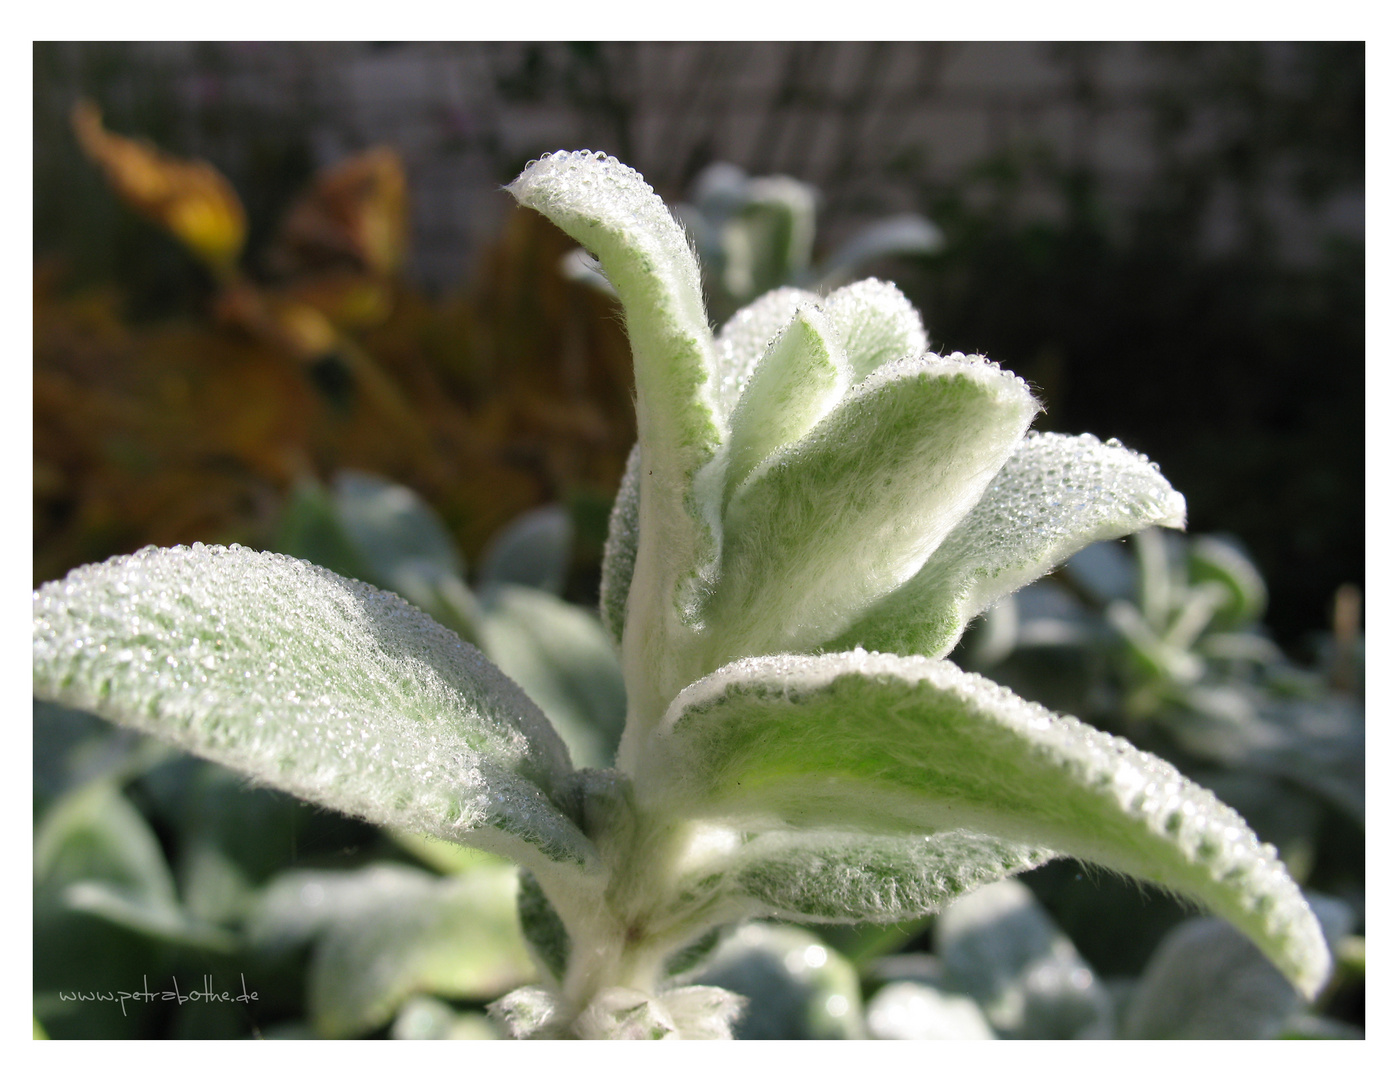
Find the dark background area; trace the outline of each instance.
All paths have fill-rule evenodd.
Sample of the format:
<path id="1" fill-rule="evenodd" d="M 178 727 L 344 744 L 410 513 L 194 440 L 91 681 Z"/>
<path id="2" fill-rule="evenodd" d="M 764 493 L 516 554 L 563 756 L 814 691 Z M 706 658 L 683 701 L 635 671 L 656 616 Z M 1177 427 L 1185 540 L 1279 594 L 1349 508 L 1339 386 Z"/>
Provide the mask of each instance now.
<path id="1" fill-rule="evenodd" d="M 406 164 L 413 218 L 412 254 L 397 312 L 375 343 L 390 370 L 435 372 L 431 393 L 457 397 L 478 431 L 490 388 L 576 366 L 598 423 L 626 415 L 629 392 L 616 372 L 617 322 L 604 303 L 554 274 L 562 242 L 519 220 L 500 188 L 534 155 L 561 147 L 606 150 L 635 166 L 672 203 L 711 160 L 730 160 L 754 174 L 786 173 L 821 188 L 820 250 L 884 214 L 919 210 L 947 233 L 940 255 L 879 266 L 920 306 L 937 349 L 983 352 L 1036 385 L 1048 408 L 1037 427 L 1114 437 L 1152 457 L 1189 501 L 1190 531 L 1233 533 L 1257 559 L 1272 592 L 1269 622 L 1281 643 L 1303 653 L 1307 634 L 1327 624 L 1335 588 L 1363 581 L 1364 46 L 1360 43 L 1082 44 L 810 43 L 35 45 L 35 291 L 73 335 L 36 344 L 36 371 L 103 363 L 68 313 L 101 294 L 128 338 L 202 317 L 212 285 L 176 242 L 122 206 L 77 148 L 67 112 L 82 95 L 99 102 L 111 129 L 214 164 L 231 179 L 249 212 L 249 273 L 269 276 L 261 255 L 285 208 L 318 169 L 380 142 L 395 145 Z M 246 539 L 266 533 L 286 483 L 276 474 L 225 518 L 188 516 L 157 537 L 112 522 L 64 546 L 81 513 L 83 462 L 61 461 L 36 437 L 36 577 L 147 542 Z M 589 436 L 600 449 L 583 469 L 524 443 L 568 419 L 536 421 L 479 450 L 538 479 L 509 493 L 521 505 L 561 497 L 582 511 L 582 561 L 595 560 L 607 491 L 618 475 L 629 430 Z M 477 468 L 443 443 L 440 478 L 342 453 L 312 463 L 374 465 L 432 497 L 474 559 L 493 521 L 451 501 L 451 477 Z M 502 337 L 509 319 L 548 330 Z M 61 394 L 35 408 L 62 410 Z"/>

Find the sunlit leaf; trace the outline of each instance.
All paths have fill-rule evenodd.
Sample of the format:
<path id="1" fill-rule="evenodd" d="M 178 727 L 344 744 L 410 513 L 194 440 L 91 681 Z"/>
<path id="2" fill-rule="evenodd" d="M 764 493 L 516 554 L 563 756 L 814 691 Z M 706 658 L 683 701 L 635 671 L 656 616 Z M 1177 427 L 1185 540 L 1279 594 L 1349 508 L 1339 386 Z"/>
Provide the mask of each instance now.
<path id="1" fill-rule="evenodd" d="M 571 772 L 567 750 L 538 709 L 482 655 L 396 597 L 285 556 L 197 545 L 191 549 L 152 549 L 81 569 L 35 593 L 34 693 L 142 730 L 301 797 L 376 822 L 495 850 L 531 865 L 555 860 L 587 865 L 593 857 L 591 845 L 554 801 Z"/>
<path id="2" fill-rule="evenodd" d="M 879 835 L 861 831 L 771 830 L 757 834 L 732 855 L 726 888 L 743 899 L 743 913 L 800 921 L 835 922 L 894 922 L 935 912 L 950 900 L 989 881 L 1035 867 L 1053 856 L 1053 852 L 960 829 L 928 835 Z"/>
<path id="3" fill-rule="evenodd" d="M 848 363 L 832 325 L 816 307 L 801 308 L 771 345 L 748 381 L 732 413 L 724 491 L 725 500 L 750 473 L 774 451 L 803 437 L 836 403 L 849 386 L 851 377 Z"/>
<path id="4" fill-rule="evenodd" d="M 738 311 L 724 324 L 716 339 L 717 395 L 719 412 L 725 418 L 730 415 L 753 372 L 773 340 L 791 321 L 800 305 L 819 305 L 820 297 L 815 293 L 791 287 L 782 287 L 766 293 Z"/>
<path id="5" fill-rule="evenodd" d="M 971 509 L 910 580 L 878 603 L 836 641 L 834 648 L 863 647 L 879 651 L 944 656 L 957 641 L 967 622 L 996 600 L 1044 574 L 1079 549 L 1097 540 L 1114 538 L 1158 523 L 1182 528 L 1185 503 L 1147 459 L 1114 443 L 1100 444 L 1094 437 L 1033 433 L 1022 441 Z"/>
<path id="6" fill-rule="evenodd" d="M 1020 440 L 1037 406 L 1022 381 L 990 364 L 957 356 L 946 359 L 931 356 L 889 364 L 854 389 L 800 441 L 782 448 L 761 464 L 734 494 L 726 512 L 721 578 L 705 612 L 721 654 L 708 660 L 708 670 L 739 656 L 815 648 L 847 629 L 853 615 L 909 579 L 978 500 Z"/>
<path id="7" fill-rule="evenodd" d="M 862 379 L 884 364 L 894 360 L 920 356 L 928 350 L 928 342 L 920 315 L 904 295 L 894 285 L 874 279 L 868 279 L 838 289 L 821 301 L 821 307 L 837 330 L 848 359 L 854 382 Z"/>
<path id="8" fill-rule="evenodd" d="M 1237 925 L 1304 993 L 1314 994 L 1327 976 L 1330 959 L 1314 916 L 1270 848 L 1261 844 L 1239 816 L 1165 762 L 1069 717 L 1058 716 L 948 662 L 857 652 L 811 657 L 780 656 L 741 660 L 684 690 L 668 712 L 655 748 L 656 766 L 636 790 L 645 803 L 662 784 L 670 811 L 735 821 L 779 819 L 801 828 L 848 828 L 927 835 L 965 828 L 1067 854 L 1161 884 L 1200 902 Z"/>
<path id="9" fill-rule="evenodd" d="M 640 644 L 626 661 L 635 668 L 627 684 L 661 697 L 666 687 L 689 681 L 673 670 L 681 662 L 669 644 L 687 637 L 697 616 L 699 576 L 717 557 L 719 527 L 714 496 L 722 480 L 711 467 L 721 438 L 716 411 L 715 348 L 704 307 L 698 268 L 682 228 L 638 173 L 607 156 L 558 152 L 532 163 L 508 188 L 521 204 L 542 213 L 597 256 L 621 300 L 634 359 L 638 430 L 645 449 L 645 467 L 640 477 L 640 526 L 634 576 L 641 585 L 629 603 L 628 623 L 635 623 Z M 697 489 L 710 490 L 708 497 L 694 497 Z"/>

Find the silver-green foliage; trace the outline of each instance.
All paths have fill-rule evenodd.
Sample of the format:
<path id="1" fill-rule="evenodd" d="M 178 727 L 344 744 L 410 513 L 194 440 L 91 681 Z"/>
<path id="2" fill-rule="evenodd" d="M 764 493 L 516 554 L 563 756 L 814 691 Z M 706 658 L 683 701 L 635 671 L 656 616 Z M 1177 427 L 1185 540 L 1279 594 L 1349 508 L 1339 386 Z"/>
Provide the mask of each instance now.
<path id="1" fill-rule="evenodd" d="M 1109 442 L 1027 433 L 1038 405 L 1022 381 L 981 358 L 927 354 L 920 321 L 892 287 L 864 282 L 824 296 L 788 289 L 763 297 L 712 334 L 686 235 L 638 174 L 604 155 L 558 152 L 531 165 L 509 189 L 594 251 L 621 299 L 635 356 L 639 439 L 613 519 L 603 582 L 603 621 L 618 640 L 629 710 L 615 770 L 574 770 L 567 748 L 540 710 L 478 652 L 396 597 L 297 561 L 235 548 L 153 549 L 82 570 L 35 593 L 35 693 L 159 735 L 267 783 L 366 819 L 504 853 L 532 872 L 534 925 L 550 929 L 534 946 L 560 970 L 499 1001 L 495 1017 L 514 1034 L 659 1038 L 724 1036 L 741 1004 L 731 992 L 670 976 L 669 958 L 714 928 L 755 914 L 829 922 L 896 921 L 924 914 L 980 885 L 1065 853 L 1164 885 L 1231 920 L 1307 995 L 1325 982 L 1330 958 L 1315 918 L 1281 865 L 1238 816 L 1165 763 L 1068 717 L 1057 716 L 943 659 L 979 611 L 1090 542 L 1155 524 L 1182 527 L 1184 501 L 1142 457 Z"/>

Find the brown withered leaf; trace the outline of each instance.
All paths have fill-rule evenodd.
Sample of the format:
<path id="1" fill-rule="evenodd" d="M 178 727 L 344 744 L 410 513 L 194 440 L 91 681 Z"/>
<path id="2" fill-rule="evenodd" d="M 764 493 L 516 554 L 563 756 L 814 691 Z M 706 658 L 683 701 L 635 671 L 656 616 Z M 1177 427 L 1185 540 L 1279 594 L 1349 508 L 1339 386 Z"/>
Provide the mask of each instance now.
<path id="1" fill-rule="evenodd" d="M 390 278 L 401 268 L 407 249 L 408 220 L 407 183 L 402 161 L 392 148 L 378 146 L 319 173 L 308 190 L 293 205 L 282 223 L 272 258 L 276 269 L 291 275 L 339 270 Z"/>
<path id="2" fill-rule="evenodd" d="M 167 230 L 221 278 L 232 272 L 242 251 L 247 229 L 245 210 L 228 180 L 208 162 L 177 158 L 144 141 L 130 139 L 110 133 L 103 126 L 100 109 L 86 99 L 75 104 L 70 117 L 76 137 L 87 156 L 101 167 L 109 184 L 129 207 Z"/>

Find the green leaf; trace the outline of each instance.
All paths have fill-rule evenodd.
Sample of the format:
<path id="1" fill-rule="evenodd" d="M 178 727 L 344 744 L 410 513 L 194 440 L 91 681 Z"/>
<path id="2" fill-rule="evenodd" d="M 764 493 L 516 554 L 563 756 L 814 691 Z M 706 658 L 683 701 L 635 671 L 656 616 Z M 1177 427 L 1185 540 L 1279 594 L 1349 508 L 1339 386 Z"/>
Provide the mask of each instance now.
<path id="1" fill-rule="evenodd" d="M 750 922 L 733 933 L 716 949 L 711 960 L 694 974 L 696 979 L 710 986 L 722 988 L 753 1003 L 737 1020 L 732 1034 L 739 1039 L 863 1039 L 862 997 L 858 976 L 852 965 L 813 934 L 797 928 Z"/>
<path id="2" fill-rule="evenodd" d="M 396 590 L 394 583 L 405 567 L 429 567 L 438 574 L 463 575 L 464 567 L 454 540 L 434 510 L 409 488 L 372 475 L 344 469 L 335 477 L 335 504 L 339 519 L 356 550 L 368 564 L 374 581 Z"/>
<path id="3" fill-rule="evenodd" d="M 36 824 L 34 838 L 34 872 L 36 885 L 57 890 L 80 881 L 97 880 L 122 887 L 133 895 L 168 907 L 177 905 L 174 881 L 157 837 L 135 807 L 110 783 L 100 779 L 75 790 L 56 802 Z"/>
<path id="4" fill-rule="evenodd" d="M 817 191 L 809 185 L 785 176 L 755 178 L 746 184 L 742 204 L 719 228 L 724 258 L 722 281 L 727 293 L 740 300 L 762 294 L 806 272 L 810 265 L 814 242 Z"/>
<path id="5" fill-rule="evenodd" d="M 876 260 L 893 256 L 930 255 L 940 251 L 945 245 L 944 235 L 933 223 L 921 215 L 913 213 L 890 217 L 876 222 L 857 233 L 831 255 L 824 267 L 824 277 L 827 282 L 855 273 L 859 268 Z"/>
<path id="6" fill-rule="evenodd" d="M 385 864 L 354 871 L 294 872 L 280 876 L 268 889 L 251 922 L 252 939 L 265 946 L 316 938 L 309 976 L 308 994 L 312 1021 L 322 1037 L 346 1037 L 363 1033 L 386 1024 L 410 996 L 420 993 L 479 999 L 493 998 L 531 977 L 534 971 L 515 922 L 515 871 L 507 866 L 480 866 L 454 877 L 442 878 L 408 867 Z"/>
<path id="7" fill-rule="evenodd" d="M 842 922 L 894 922 L 929 914 L 954 898 L 989 881 L 1035 867 L 1053 856 L 1052 852 L 958 829 L 927 836 L 881 835 L 853 831 L 773 830 L 760 833 L 742 845 L 732 858 L 728 889 L 745 900 L 745 914 L 797 921 Z"/>
<path id="8" fill-rule="evenodd" d="M 367 474 L 345 469 L 337 477 L 333 496 L 313 481 L 299 485 L 284 514 L 275 549 L 316 564 L 343 576 L 361 580 L 399 594 L 471 643 L 479 644 L 480 607 L 463 581 L 464 566 L 452 537 L 433 509 L 410 488 Z"/>
<path id="9" fill-rule="evenodd" d="M 641 806 L 662 800 L 666 812 L 739 822 L 780 820 L 805 829 L 838 828 L 921 835 L 964 829 L 1067 854 L 1177 890 L 1233 922 L 1304 992 L 1313 995 L 1325 979 L 1331 962 L 1316 920 L 1270 847 L 1261 844 L 1239 816 L 1165 762 L 1071 718 L 1056 715 L 948 662 L 856 651 L 815 657 L 779 656 L 740 660 L 680 693 L 657 732 L 651 764 L 636 786 Z"/>
<path id="10" fill-rule="evenodd" d="M 1019 1039 L 1103 1038 L 1112 1035 L 1114 1018 L 1111 997 L 1068 939 L 1039 904 L 1028 887 L 1013 879 L 987 885 L 955 901 L 936 919 L 936 952 L 944 964 L 947 987 L 973 996 L 1001 1036 Z"/>
<path id="11" fill-rule="evenodd" d="M 103 881 L 82 881 L 69 886 L 62 895 L 69 909 L 93 915 L 139 934 L 172 944 L 216 952 L 231 952 L 239 945 L 236 936 L 228 931 L 193 917 L 176 903 L 159 901 L 133 894 L 127 890 Z"/>
<path id="12" fill-rule="evenodd" d="M 485 1014 L 477 1012 L 458 1012 L 441 1000 L 428 996 L 418 996 L 409 1000 L 402 1008 L 392 1024 L 391 1038 L 403 1040 L 491 1040 L 501 1038 L 493 1024 Z"/>
<path id="13" fill-rule="evenodd" d="M 993 1040 L 995 1035 L 976 1002 L 968 997 L 911 981 L 900 981 L 886 984 L 869 1001 L 866 1016 L 870 1037 L 883 1040 Z"/>
<path id="14" fill-rule="evenodd" d="M 373 569 L 344 527 L 336 497 L 315 479 L 303 479 L 294 486 L 282 511 L 273 543 L 274 550 L 309 561 L 343 576 L 361 580 L 374 579 Z"/>
<path id="15" fill-rule="evenodd" d="M 814 293 L 791 287 L 783 287 L 768 292 L 735 313 L 722 327 L 716 341 L 717 384 L 716 389 L 719 414 L 726 419 L 730 416 L 751 376 L 772 342 L 791 321 L 802 305 L 818 305 L 823 301 Z"/>
<path id="16" fill-rule="evenodd" d="M 108 781 L 100 779 L 74 791 L 54 804 L 39 822 L 35 832 L 35 875 L 41 904 L 54 898 L 65 909 L 83 912 L 152 939 L 202 949 L 230 951 L 236 942 L 230 933 L 190 915 L 180 904 L 172 875 L 156 834 L 136 808 Z"/>
<path id="17" fill-rule="evenodd" d="M 611 765 L 626 717 L 626 694 L 620 664 L 608 635 L 593 615 L 546 592 L 522 586 L 501 585 L 496 588 L 482 627 L 483 643 L 491 659 L 537 703 L 563 737 L 579 767 L 605 767 Z"/>
<path id="18" fill-rule="evenodd" d="M 563 590 L 570 562 L 573 539 L 573 523 L 567 511 L 561 506 L 549 505 L 526 512 L 515 519 L 493 538 L 482 557 L 479 580 L 479 586 L 488 604 L 493 588 L 503 585 L 522 585 L 557 595 Z"/>
<path id="19" fill-rule="evenodd" d="M 834 406 L 850 384 L 849 367 L 831 324 L 814 306 L 800 308 L 772 344 L 753 373 L 732 413 L 725 483 L 725 501 L 758 464 L 776 450 L 801 438 Z"/>
<path id="20" fill-rule="evenodd" d="M 977 501 L 1020 440 L 1037 406 L 1022 381 L 988 363 L 956 355 L 948 359 L 932 356 L 889 364 L 855 388 L 800 441 L 776 451 L 737 489 L 727 509 L 721 576 L 705 612 L 716 654 L 703 659 L 707 671 L 739 656 L 814 649 L 847 629 L 857 613 L 910 578 Z"/>
<path id="21" fill-rule="evenodd" d="M 1195 538 L 1188 547 L 1189 577 L 1194 582 L 1217 582 L 1226 587 L 1229 601 L 1217 615 L 1219 627 L 1233 628 L 1250 624 L 1264 613 L 1267 602 L 1266 583 L 1253 563 L 1234 545 L 1219 537 L 1203 536 Z"/>
<path id="22" fill-rule="evenodd" d="M 860 646 L 872 650 L 939 657 L 951 651 L 969 621 L 1000 598 L 1043 575 L 1074 552 L 1098 540 L 1112 539 L 1154 524 L 1183 526 L 1184 502 L 1146 458 L 1110 442 L 1103 444 L 1093 437 L 1030 433 L 1018 446 L 977 503 L 907 582 L 877 603 L 830 647 L 844 649 Z"/>
<path id="23" fill-rule="evenodd" d="M 871 278 L 837 289 L 821 302 L 821 307 L 837 331 L 847 354 L 853 381 L 857 382 L 884 364 L 900 359 L 920 356 L 928 350 L 928 342 L 920 315 L 903 294 L 892 284 Z"/>
<path id="24" fill-rule="evenodd" d="M 715 419 L 715 350 L 703 301 L 698 267 L 683 230 L 640 174 L 604 154 L 557 152 L 530 164 L 508 189 L 522 205 L 537 210 L 594 253 L 620 296 L 634 359 L 639 435 L 647 466 L 641 477 L 641 528 L 636 571 L 646 583 L 643 620 L 658 647 L 690 617 L 695 575 L 715 557 L 717 549 L 716 499 L 695 489 L 720 483 L 716 476 L 704 482 L 699 474 L 713 459 L 721 438 Z"/>
<path id="25" fill-rule="evenodd" d="M 133 732 L 118 729 L 85 711 L 69 709 L 37 698 L 32 700 L 33 782 L 36 814 L 63 794 L 103 778 L 118 788 L 142 772 L 176 753 L 167 746 Z"/>
<path id="26" fill-rule="evenodd" d="M 1254 946 L 1226 923 L 1209 917 L 1188 920 L 1171 931 L 1155 952 L 1132 995 L 1122 1023 L 1122 1037 L 1138 1039 L 1268 1039 L 1278 1037 L 1301 1005 L 1297 993 Z"/>
<path id="27" fill-rule="evenodd" d="M 624 632 L 629 594 L 639 540 L 639 504 L 641 461 L 641 448 L 637 443 L 630 452 L 611 514 L 602 562 L 599 605 L 602 622 L 617 647 L 621 645 Z"/>
<path id="28" fill-rule="evenodd" d="M 554 800 L 572 772 L 567 750 L 538 708 L 480 654 L 397 597 L 294 559 L 241 548 L 153 549 L 79 569 L 35 592 L 34 694 L 136 728 L 305 799 L 370 821 L 486 848 L 536 867 L 555 861 L 586 865 L 595 858 L 592 846 Z"/>
<path id="29" fill-rule="evenodd" d="M 560 983 L 565 975 L 571 944 L 567 930 L 560 917 L 547 898 L 534 875 L 526 871 L 520 871 L 517 904 L 519 921 L 525 940 L 540 968 Z"/>

